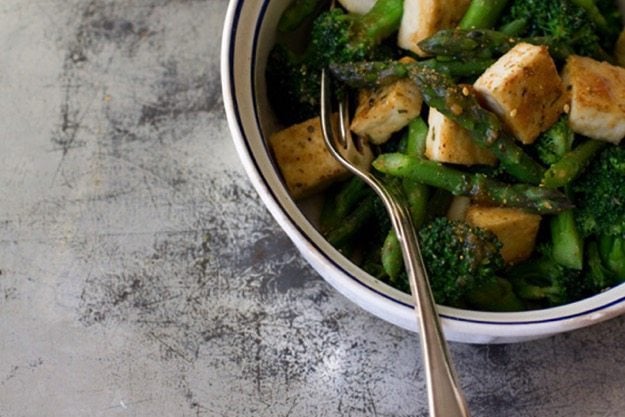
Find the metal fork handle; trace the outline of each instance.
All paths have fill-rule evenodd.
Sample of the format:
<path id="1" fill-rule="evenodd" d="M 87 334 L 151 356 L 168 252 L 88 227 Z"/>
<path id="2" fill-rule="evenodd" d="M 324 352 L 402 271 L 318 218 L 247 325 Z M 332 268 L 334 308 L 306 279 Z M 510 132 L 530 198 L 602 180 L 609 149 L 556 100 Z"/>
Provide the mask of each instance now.
<path id="1" fill-rule="evenodd" d="M 389 214 L 393 227 L 401 246 L 405 266 L 409 281 L 419 328 L 419 335 L 425 372 L 429 407 L 431 417 L 470 417 L 469 410 L 455 373 L 441 326 L 435 303 L 424 266 L 414 225 L 406 206 L 397 199 L 380 180 L 369 171 L 356 167 L 335 149 L 335 144 L 327 142 L 327 147 L 336 159 L 354 174 L 363 180 L 379 195 Z M 333 123 L 331 118 L 332 111 L 325 107 L 330 101 L 327 95 L 330 94 L 328 78 L 325 72 L 322 76 L 321 121 L 324 139 L 329 142 L 335 139 Z M 341 124 L 347 120 L 342 103 L 339 118 Z"/>
<path id="2" fill-rule="evenodd" d="M 417 314 L 419 326 L 419 333 L 427 384 L 428 400 L 430 407 L 430 417 L 469 417 L 469 411 L 462 391 L 458 383 L 441 326 L 436 307 L 423 265 L 417 237 L 410 215 L 404 205 L 397 202 L 382 185 L 372 185 L 380 180 L 369 174 L 369 183 L 376 191 L 383 201 L 391 217 L 392 224 L 401 245 L 404 262 L 408 276 Z"/>

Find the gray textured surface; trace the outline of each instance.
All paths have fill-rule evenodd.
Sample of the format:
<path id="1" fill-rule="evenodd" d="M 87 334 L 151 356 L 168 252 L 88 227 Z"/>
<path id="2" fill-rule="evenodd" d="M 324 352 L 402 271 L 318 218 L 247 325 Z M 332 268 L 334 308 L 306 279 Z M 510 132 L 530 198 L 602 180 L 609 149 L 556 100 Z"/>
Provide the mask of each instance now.
<path id="1" fill-rule="evenodd" d="M 219 75 L 219 40 L 227 3 L 223 0 L 1 0 L 0 9 L 0 211 L 0 417 L 37 416 L 426 416 L 417 337 L 368 315 L 336 293 L 308 267 L 260 203 L 238 163 L 223 114 Z M 530 343 L 501 346 L 451 346 L 474 416 L 581 417 L 625 416 L 625 321 L 621 318 L 588 329 Z"/>

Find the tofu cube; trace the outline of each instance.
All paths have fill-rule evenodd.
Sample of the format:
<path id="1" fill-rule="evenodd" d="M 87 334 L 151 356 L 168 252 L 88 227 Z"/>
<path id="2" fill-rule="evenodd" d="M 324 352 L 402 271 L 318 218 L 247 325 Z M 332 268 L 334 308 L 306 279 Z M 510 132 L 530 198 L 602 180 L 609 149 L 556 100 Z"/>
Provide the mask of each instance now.
<path id="1" fill-rule="evenodd" d="M 468 209 L 466 215 L 466 220 L 469 224 L 489 230 L 495 234 L 503 244 L 501 254 L 506 264 L 512 264 L 520 262 L 529 258 L 535 247 L 535 243 L 541 219 L 540 215 L 529 213 L 519 209 L 513 208 L 484 206 L 478 205 L 471 205 Z"/>
<path id="2" fill-rule="evenodd" d="M 600 62 L 586 57 L 570 56 L 563 71 L 563 80 L 569 95 L 570 103 L 569 123 L 575 132 L 591 138 L 618 144 L 625 135 L 625 68 L 612 65 L 606 62 Z"/>
<path id="3" fill-rule="evenodd" d="M 388 85 L 371 90 L 363 90 L 359 92 L 357 107 L 350 126 L 351 130 L 358 135 L 367 138 L 371 143 L 381 144 L 387 141 L 393 133 L 402 129 L 420 114 L 423 102 L 422 97 L 415 83 L 408 79 L 402 79 Z M 403 62 L 412 61 L 404 59 Z"/>
<path id="4" fill-rule="evenodd" d="M 435 109 L 430 107 L 428 119 L 429 128 L 425 148 L 425 155 L 428 159 L 440 162 L 468 165 L 484 164 L 485 165 L 494 165 L 497 160 L 490 150 L 479 147 L 472 139 L 467 131 Z"/>
<path id="5" fill-rule="evenodd" d="M 519 43 L 501 57 L 476 80 L 474 87 L 488 108 L 500 117 L 518 140 L 525 144 L 532 144 L 540 133 L 546 130 L 557 121 L 563 111 L 565 100 L 564 87 L 555 65 L 545 46 L 539 46 L 526 43 Z"/>
<path id="6" fill-rule="evenodd" d="M 447 29 L 455 27 L 460 21 L 464 15 L 470 3 L 470 0 L 405 0 L 403 14 L 398 34 L 398 45 L 402 48 L 413 52 L 422 57 L 426 55 L 418 46 L 419 42 L 431 36 L 441 29 Z"/>
<path id="7" fill-rule="evenodd" d="M 316 117 L 274 133 L 269 137 L 269 143 L 275 159 L 291 196 L 296 200 L 313 194 L 322 190 L 332 183 L 348 176 L 348 171 L 331 155 L 327 149 L 322 135 L 320 118 Z"/>

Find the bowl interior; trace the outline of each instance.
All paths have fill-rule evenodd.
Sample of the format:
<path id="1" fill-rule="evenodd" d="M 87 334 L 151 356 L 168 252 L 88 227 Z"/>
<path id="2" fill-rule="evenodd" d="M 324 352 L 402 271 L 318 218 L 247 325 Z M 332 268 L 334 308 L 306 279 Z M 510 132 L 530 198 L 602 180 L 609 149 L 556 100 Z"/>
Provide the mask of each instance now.
<path id="1" fill-rule="evenodd" d="M 264 76 L 265 61 L 275 40 L 275 30 L 278 19 L 290 0 L 267 0 L 256 2 L 240 0 L 232 0 L 226 18 L 222 42 L 222 83 L 226 112 L 236 148 L 245 169 L 266 206 L 306 259 L 337 290 L 368 311 L 392 323 L 413 331 L 418 330 L 410 296 L 383 283 L 362 271 L 327 243 L 315 227 L 320 202 L 317 197 L 297 203 L 292 200 L 283 184 L 266 143 L 266 138 L 279 127 L 271 111 L 267 98 Z M 495 313 L 466 310 L 440 306 L 440 312 L 446 336 L 451 340 L 465 342 L 494 343 L 522 341 L 586 326 L 622 314 L 625 309 L 625 284 L 589 298 L 567 305 L 548 309 L 511 313 Z M 619 3 L 625 6 L 625 0 Z"/>

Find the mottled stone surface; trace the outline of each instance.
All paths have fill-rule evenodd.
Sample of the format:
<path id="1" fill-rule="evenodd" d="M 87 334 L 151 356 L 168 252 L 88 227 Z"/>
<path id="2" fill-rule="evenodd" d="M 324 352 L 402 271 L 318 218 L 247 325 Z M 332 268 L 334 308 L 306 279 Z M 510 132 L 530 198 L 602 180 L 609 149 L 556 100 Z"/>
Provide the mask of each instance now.
<path id="1" fill-rule="evenodd" d="M 303 260 L 262 205 L 239 164 L 229 136 L 220 95 L 219 40 L 227 3 L 223 0 L 1 0 L 0 5 L 0 217 L 0 417 L 155 416 L 423 416 L 427 415 L 417 337 L 363 312 L 328 286 Z M 612 417 L 625 416 L 625 320 L 619 318 L 592 328 L 529 343 L 498 346 L 451 345 L 474 416 L 539 417 Z"/>

